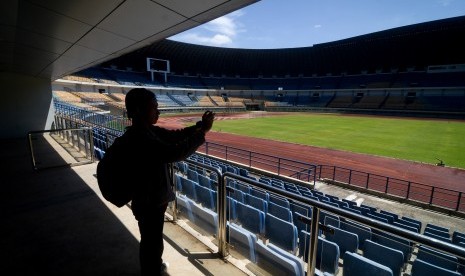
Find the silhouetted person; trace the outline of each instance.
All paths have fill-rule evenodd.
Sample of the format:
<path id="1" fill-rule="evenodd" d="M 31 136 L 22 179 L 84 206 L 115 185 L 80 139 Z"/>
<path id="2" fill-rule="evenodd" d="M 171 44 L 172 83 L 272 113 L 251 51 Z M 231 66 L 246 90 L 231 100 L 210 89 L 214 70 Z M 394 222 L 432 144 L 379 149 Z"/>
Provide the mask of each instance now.
<path id="1" fill-rule="evenodd" d="M 205 134 L 211 129 L 214 118 L 214 113 L 210 111 L 204 113 L 201 121 L 192 126 L 177 130 L 170 130 L 155 126 L 160 114 L 155 94 L 145 88 L 134 88 L 127 93 L 125 100 L 128 118 L 132 120 L 132 125 L 128 127 L 123 135 L 127 139 L 131 154 L 127 166 L 133 177 L 134 193 L 131 205 L 133 213 L 138 223 L 141 237 L 140 246 L 140 262 L 142 275 L 159 275 L 166 271 L 167 265 L 162 259 L 163 249 L 163 234 L 164 216 L 168 203 L 176 198 L 172 188 L 172 181 L 168 168 L 169 163 L 183 160 L 195 152 L 197 148 L 205 142 Z"/>

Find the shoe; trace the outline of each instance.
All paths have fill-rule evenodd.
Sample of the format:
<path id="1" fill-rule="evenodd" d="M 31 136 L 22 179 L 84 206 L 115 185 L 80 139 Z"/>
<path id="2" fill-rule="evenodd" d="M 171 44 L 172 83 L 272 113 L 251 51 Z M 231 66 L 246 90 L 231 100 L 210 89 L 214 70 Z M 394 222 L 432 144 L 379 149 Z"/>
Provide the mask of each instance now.
<path id="1" fill-rule="evenodd" d="M 167 272 L 168 266 L 169 268 L 169 263 L 167 262 L 163 262 L 161 266 L 160 271 L 162 274 Z"/>

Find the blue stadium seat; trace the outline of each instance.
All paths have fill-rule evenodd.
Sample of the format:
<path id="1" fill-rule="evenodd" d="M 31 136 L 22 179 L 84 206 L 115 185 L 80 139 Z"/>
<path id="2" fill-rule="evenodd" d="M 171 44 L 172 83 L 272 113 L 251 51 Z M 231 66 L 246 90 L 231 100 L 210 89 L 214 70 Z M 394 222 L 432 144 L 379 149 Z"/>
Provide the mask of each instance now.
<path id="1" fill-rule="evenodd" d="M 286 190 L 292 193 L 296 194 L 301 195 L 300 191 L 295 187 L 289 186 L 284 188 L 286 189 Z"/>
<path id="2" fill-rule="evenodd" d="M 285 190 L 283 189 L 285 189 L 284 184 L 282 181 L 277 181 L 276 179 L 272 179 L 271 182 L 271 186 Z"/>
<path id="3" fill-rule="evenodd" d="M 176 195 L 177 207 L 178 211 L 191 221 L 194 221 L 194 217 L 192 213 L 192 210 L 191 205 L 193 202 L 185 196 L 183 195 Z"/>
<path id="4" fill-rule="evenodd" d="M 242 203 L 236 201 L 235 207 L 236 213 L 236 219 L 239 224 L 244 228 L 252 232 L 257 234 L 257 233 L 261 234 L 265 232 L 265 213 L 255 208 Z"/>
<path id="5" fill-rule="evenodd" d="M 375 213 L 377 214 L 388 219 L 389 223 L 391 224 L 396 221 L 397 221 L 398 217 L 398 215 L 385 211 L 381 210 L 378 212 Z"/>
<path id="6" fill-rule="evenodd" d="M 436 225 L 431 223 L 427 223 L 426 227 L 424 228 L 426 229 L 430 228 L 433 229 L 443 232 L 448 233 L 449 235 L 450 229 L 448 228 Z"/>
<path id="7" fill-rule="evenodd" d="M 376 214 L 370 213 L 368 213 L 364 216 L 366 216 L 373 219 L 386 223 L 390 223 L 389 222 L 388 218 L 383 217 Z"/>
<path id="8" fill-rule="evenodd" d="M 268 205 L 266 200 L 265 202 L 265 200 L 249 194 L 246 194 L 245 196 L 245 200 L 246 204 L 258 209 L 266 213 L 268 212 Z"/>
<path id="9" fill-rule="evenodd" d="M 419 233 L 419 230 L 415 227 L 417 226 L 411 225 L 413 224 L 409 225 L 407 223 L 403 223 L 398 221 L 395 221 L 393 224 L 393 225 L 398 227 L 401 228 L 417 233 Z"/>
<path id="10" fill-rule="evenodd" d="M 305 275 L 305 270 L 303 261 L 299 258 L 292 254 L 278 247 L 271 243 L 270 243 L 266 246 L 274 252 L 292 261 L 296 264 L 297 271 L 296 275 Z"/>
<path id="11" fill-rule="evenodd" d="M 187 171 L 187 178 L 197 183 L 199 183 L 198 172 L 194 170 L 189 168 Z"/>
<path id="12" fill-rule="evenodd" d="M 361 204 L 360 207 L 368 208 L 370 211 L 370 212 L 374 213 L 377 212 L 377 208 L 364 204 Z"/>
<path id="13" fill-rule="evenodd" d="M 422 222 L 418 220 L 408 217 L 404 216 L 403 215 L 401 219 L 400 217 L 400 219 L 413 223 L 417 224 L 418 228 L 421 229 L 422 229 Z"/>
<path id="14" fill-rule="evenodd" d="M 306 231 L 310 231 L 310 225 L 309 225 L 300 219 L 302 218 L 306 218 L 311 219 L 311 214 L 308 215 L 310 216 L 304 215 L 298 212 L 294 212 L 293 215 L 293 223 L 297 228 L 299 234 L 301 230 Z"/>
<path id="15" fill-rule="evenodd" d="M 270 194 L 268 202 L 271 203 L 273 203 L 289 209 L 290 209 L 290 203 L 286 198 L 278 197 L 271 195 Z"/>
<path id="16" fill-rule="evenodd" d="M 228 220 L 235 221 L 237 218 L 236 206 L 237 202 L 236 200 L 230 197 L 227 197 L 227 202 L 226 209 L 227 207 L 226 215 Z"/>
<path id="17" fill-rule="evenodd" d="M 178 174 L 175 175 L 176 186 L 176 190 L 180 192 L 182 192 L 182 182 L 181 178 L 182 176 Z"/>
<path id="18" fill-rule="evenodd" d="M 230 197 L 233 198 L 239 202 L 244 203 L 245 203 L 245 196 L 243 192 L 239 190 L 234 189 L 230 189 L 228 194 L 229 194 Z"/>
<path id="19" fill-rule="evenodd" d="M 458 258 L 455 256 L 450 255 L 433 249 L 423 245 L 419 245 L 418 249 L 417 258 L 428 263 L 438 266 L 442 268 L 454 271 L 456 271 L 458 267 Z"/>
<path id="20" fill-rule="evenodd" d="M 418 223 L 413 222 L 409 220 L 406 220 L 402 218 L 399 218 L 396 222 L 396 223 L 415 228 L 417 233 L 420 233 L 421 227 L 422 226 Z"/>
<path id="21" fill-rule="evenodd" d="M 289 275 L 304 276 L 304 269 L 302 261 L 298 258 L 289 254 L 283 254 L 275 247 L 265 245 L 262 241 L 258 240 L 255 245 L 256 252 L 256 261 L 259 267 L 261 267 L 265 270 L 272 275 Z"/>
<path id="22" fill-rule="evenodd" d="M 194 203 L 192 205 L 191 203 L 191 208 L 194 219 L 194 224 L 195 224 L 211 235 L 216 235 L 218 230 L 218 214 L 211 210 L 206 208 L 204 208 Z"/>
<path id="23" fill-rule="evenodd" d="M 328 233 L 325 235 L 325 239 L 332 242 L 336 243 L 339 247 L 341 255 L 342 255 L 343 257 L 346 252 L 357 252 L 359 241 L 358 243 L 358 238 L 357 234 L 352 233 L 342 229 L 334 227 L 332 227 L 334 230 L 334 234 Z"/>
<path id="24" fill-rule="evenodd" d="M 301 194 L 303 194 L 305 192 L 311 194 L 312 194 L 310 189 L 306 187 L 298 185 L 296 185 L 296 186 Z"/>
<path id="25" fill-rule="evenodd" d="M 341 224 L 339 217 L 335 215 L 329 214 L 327 216 L 326 214 L 324 221 L 324 225 L 329 225 L 338 228 L 340 228 L 340 224 Z"/>
<path id="26" fill-rule="evenodd" d="M 197 185 L 197 183 L 189 179 L 188 179 L 181 177 L 181 184 L 182 188 L 181 189 L 182 193 L 192 200 L 197 201 L 197 198 L 195 186 Z"/>
<path id="27" fill-rule="evenodd" d="M 324 195 L 330 199 L 330 201 L 335 202 L 335 201 L 339 201 L 339 197 L 327 194 Z"/>
<path id="28" fill-rule="evenodd" d="M 276 204 L 272 202 L 268 202 L 268 213 L 279 218 L 292 223 L 293 222 L 292 213 L 289 208 Z"/>
<path id="29" fill-rule="evenodd" d="M 462 233 L 456 230 L 456 231 L 453 232 L 452 237 L 452 241 L 454 244 L 458 244 L 460 242 L 465 242 L 465 233 Z"/>
<path id="30" fill-rule="evenodd" d="M 407 240 L 387 233 L 376 231 L 377 232 L 372 234 L 372 240 L 377 243 L 400 251 L 404 254 L 404 263 L 408 262 L 409 257 L 410 258 L 412 251 L 412 244 Z"/>
<path id="31" fill-rule="evenodd" d="M 241 191 L 245 194 L 249 194 L 251 189 L 251 188 L 248 184 L 244 184 L 236 181 L 235 184 L 234 188 Z"/>
<path id="32" fill-rule="evenodd" d="M 267 201 L 268 203 L 269 199 L 269 193 L 266 192 L 262 190 L 256 189 L 251 189 L 250 192 L 251 195 L 261 198 Z"/>
<path id="33" fill-rule="evenodd" d="M 301 195 L 302 195 L 306 197 L 314 197 L 316 199 L 318 198 L 313 196 L 313 194 L 309 191 L 300 191 Z"/>
<path id="34" fill-rule="evenodd" d="M 98 160 L 102 160 L 105 154 L 105 153 L 106 152 L 101 149 L 95 146 L 94 147 L 94 155 L 97 159 Z"/>
<path id="35" fill-rule="evenodd" d="M 208 188 L 201 186 L 197 184 L 198 185 L 195 185 L 197 200 L 197 202 L 201 203 L 203 207 L 207 208 L 211 210 L 216 210 L 216 197 L 213 197 L 213 191 Z"/>
<path id="36" fill-rule="evenodd" d="M 415 259 L 412 265 L 411 276 L 422 276 L 426 275 L 443 276 L 461 276 L 460 272 L 445 269 L 432 264 L 430 264 L 426 262 L 419 259 Z"/>
<path id="37" fill-rule="evenodd" d="M 392 225 L 395 220 L 393 216 L 377 212 L 371 212 L 370 214 L 377 217 L 378 218 L 382 218 L 388 221 L 386 222 Z"/>
<path id="38" fill-rule="evenodd" d="M 442 241 L 451 243 L 452 241 L 452 239 L 450 238 L 446 238 L 448 237 L 441 236 L 435 233 L 433 233 L 430 231 L 425 231 L 424 234 L 426 236 L 434 238 L 439 240 L 443 240 Z"/>
<path id="39" fill-rule="evenodd" d="M 296 226 L 291 222 L 286 221 L 272 215 L 268 213 L 265 218 L 265 234 L 266 238 L 268 238 L 270 242 L 282 248 L 283 249 L 293 253 L 296 251 L 297 247 L 298 234 Z"/>
<path id="40" fill-rule="evenodd" d="M 353 205 L 355 206 L 349 207 L 351 208 L 361 212 L 361 214 L 366 216 L 367 214 L 371 213 L 371 210 L 368 208 L 361 206 Z"/>
<path id="41" fill-rule="evenodd" d="M 393 276 L 392 270 L 388 267 L 380 264 L 362 256 L 358 254 L 350 252 L 347 252 L 344 256 L 343 260 L 344 264 L 343 269 L 343 276 L 372 276 L 374 275 L 379 276 Z"/>
<path id="42" fill-rule="evenodd" d="M 358 235 L 358 249 L 363 250 L 365 242 L 365 241 L 373 239 L 372 238 L 372 233 L 371 228 L 368 227 L 364 225 L 354 222 L 346 220 L 342 222 L 340 228 L 347 231 Z"/>
<path id="43" fill-rule="evenodd" d="M 264 177 L 260 177 L 259 180 L 260 183 L 263 183 L 267 185 L 271 186 L 271 180 Z"/>
<path id="44" fill-rule="evenodd" d="M 322 196 L 317 194 L 316 197 L 320 200 L 318 201 L 324 202 L 331 203 L 331 202 L 330 198 L 326 197 L 327 196 Z"/>
<path id="45" fill-rule="evenodd" d="M 215 190 L 216 187 L 212 187 L 215 185 L 212 185 L 212 180 L 208 177 L 204 175 L 198 175 L 199 182 L 197 183 L 202 186 L 212 190 Z"/>
<path id="46" fill-rule="evenodd" d="M 339 246 L 335 243 L 327 240 L 319 236 L 318 239 L 317 249 L 316 264 L 316 268 L 322 272 L 326 272 L 335 275 L 338 273 L 339 267 L 339 261 L 340 255 Z M 310 243 L 310 233 L 306 231 L 299 231 L 299 252 L 298 256 L 303 257 L 304 261 L 308 260 L 309 249 Z"/>
<path id="47" fill-rule="evenodd" d="M 256 263 L 255 252 L 256 235 L 241 227 L 233 223 L 227 223 L 227 234 L 228 232 L 227 238 L 228 243 L 238 252 L 242 255 L 248 258 L 251 262 Z"/>
<path id="48" fill-rule="evenodd" d="M 351 207 L 356 206 L 357 206 L 357 202 L 345 199 L 343 199 L 341 200 L 347 203 L 348 203 L 349 207 L 353 208 Z"/>
<path id="49" fill-rule="evenodd" d="M 341 207 L 341 208 L 350 212 L 355 213 L 361 215 L 363 215 L 361 211 L 355 209 L 349 206 L 350 207 L 343 207 L 345 206 Z"/>
<path id="50" fill-rule="evenodd" d="M 294 203 L 291 203 L 290 208 L 292 212 L 297 212 L 308 217 L 311 217 L 312 212 L 312 208 L 311 206 L 296 202 L 292 202 Z"/>
<path id="51" fill-rule="evenodd" d="M 350 205 L 346 202 L 339 200 L 333 200 L 332 202 L 337 204 L 339 208 L 344 208 L 344 207 L 348 208 L 349 206 Z"/>
<path id="52" fill-rule="evenodd" d="M 229 165 L 226 166 L 226 171 L 229 172 L 233 173 L 234 174 L 238 174 L 238 170 L 234 167 Z"/>
<path id="53" fill-rule="evenodd" d="M 435 235 L 440 236 L 449 240 L 450 238 L 450 234 L 447 232 L 442 231 L 435 228 L 432 228 L 426 227 L 424 231 L 424 233 L 430 233 Z"/>
<path id="54" fill-rule="evenodd" d="M 320 201 L 319 198 L 312 195 L 304 195 L 308 198 L 316 201 Z"/>
<path id="55" fill-rule="evenodd" d="M 182 161 L 176 163 L 179 171 L 183 174 L 187 174 L 187 172 L 188 166 L 186 162 Z"/>
<path id="56" fill-rule="evenodd" d="M 397 214 L 387 211 L 383 210 L 380 210 L 380 213 L 383 214 L 391 216 L 395 219 L 393 220 L 396 221 L 400 218 L 399 217 Z"/>
<path id="57" fill-rule="evenodd" d="M 239 168 L 239 175 L 246 177 L 249 175 L 248 170 L 247 170 L 243 168 Z"/>
<path id="58" fill-rule="evenodd" d="M 402 270 L 404 266 L 404 259 L 403 254 L 401 251 L 387 247 L 369 240 L 365 241 L 365 246 L 363 250 L 363 256 L 369 259 L 386 266 L 390 268 L 393 272 L 393 276 L 400 276 Z"/>

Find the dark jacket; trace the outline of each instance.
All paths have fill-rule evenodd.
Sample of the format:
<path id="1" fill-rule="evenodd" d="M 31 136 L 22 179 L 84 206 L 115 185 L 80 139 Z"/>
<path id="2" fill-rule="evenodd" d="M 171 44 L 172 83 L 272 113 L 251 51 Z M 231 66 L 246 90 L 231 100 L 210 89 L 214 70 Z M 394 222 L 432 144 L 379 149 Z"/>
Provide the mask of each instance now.
<path id="1" fill-rule="evenodd" d="M 196 151 L 205 141 L 205 135 L 198 125 L 194 125 L 183 129 L 175 130 L 170 130 L 154 126 L 148 128 L 129 126 L 123 135 L 124 139 L 128 142 L 130 150 L 128 163 L 128 167 L 132 174 L 131 178 L 134 184 L 134 192 L 131 207 L 136 219 L 141 219 L 145 214 L 149 215 L 161 205 L 174 200 L 175 196 L 171 188 L 172 183 L 168 168 L 169 163 L 180 161 L 185 159 Z"/>

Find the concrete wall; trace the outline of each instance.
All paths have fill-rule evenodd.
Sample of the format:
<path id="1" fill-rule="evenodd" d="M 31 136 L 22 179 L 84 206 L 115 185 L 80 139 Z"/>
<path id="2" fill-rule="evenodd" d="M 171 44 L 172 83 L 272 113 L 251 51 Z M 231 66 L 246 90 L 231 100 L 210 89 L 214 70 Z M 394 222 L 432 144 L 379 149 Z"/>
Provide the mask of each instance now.
<path id="1" fill-rule="evenodd" d="M 0 72 L 0 82 L 2 86 L 0 101 L 0 139 L 26 138 L 28 131 L 49 129 L 53 120 L 54 109 L 52 103 L 52 98 L 51 81 L 48 79 L 38 78 L 19 74 Z"/>

